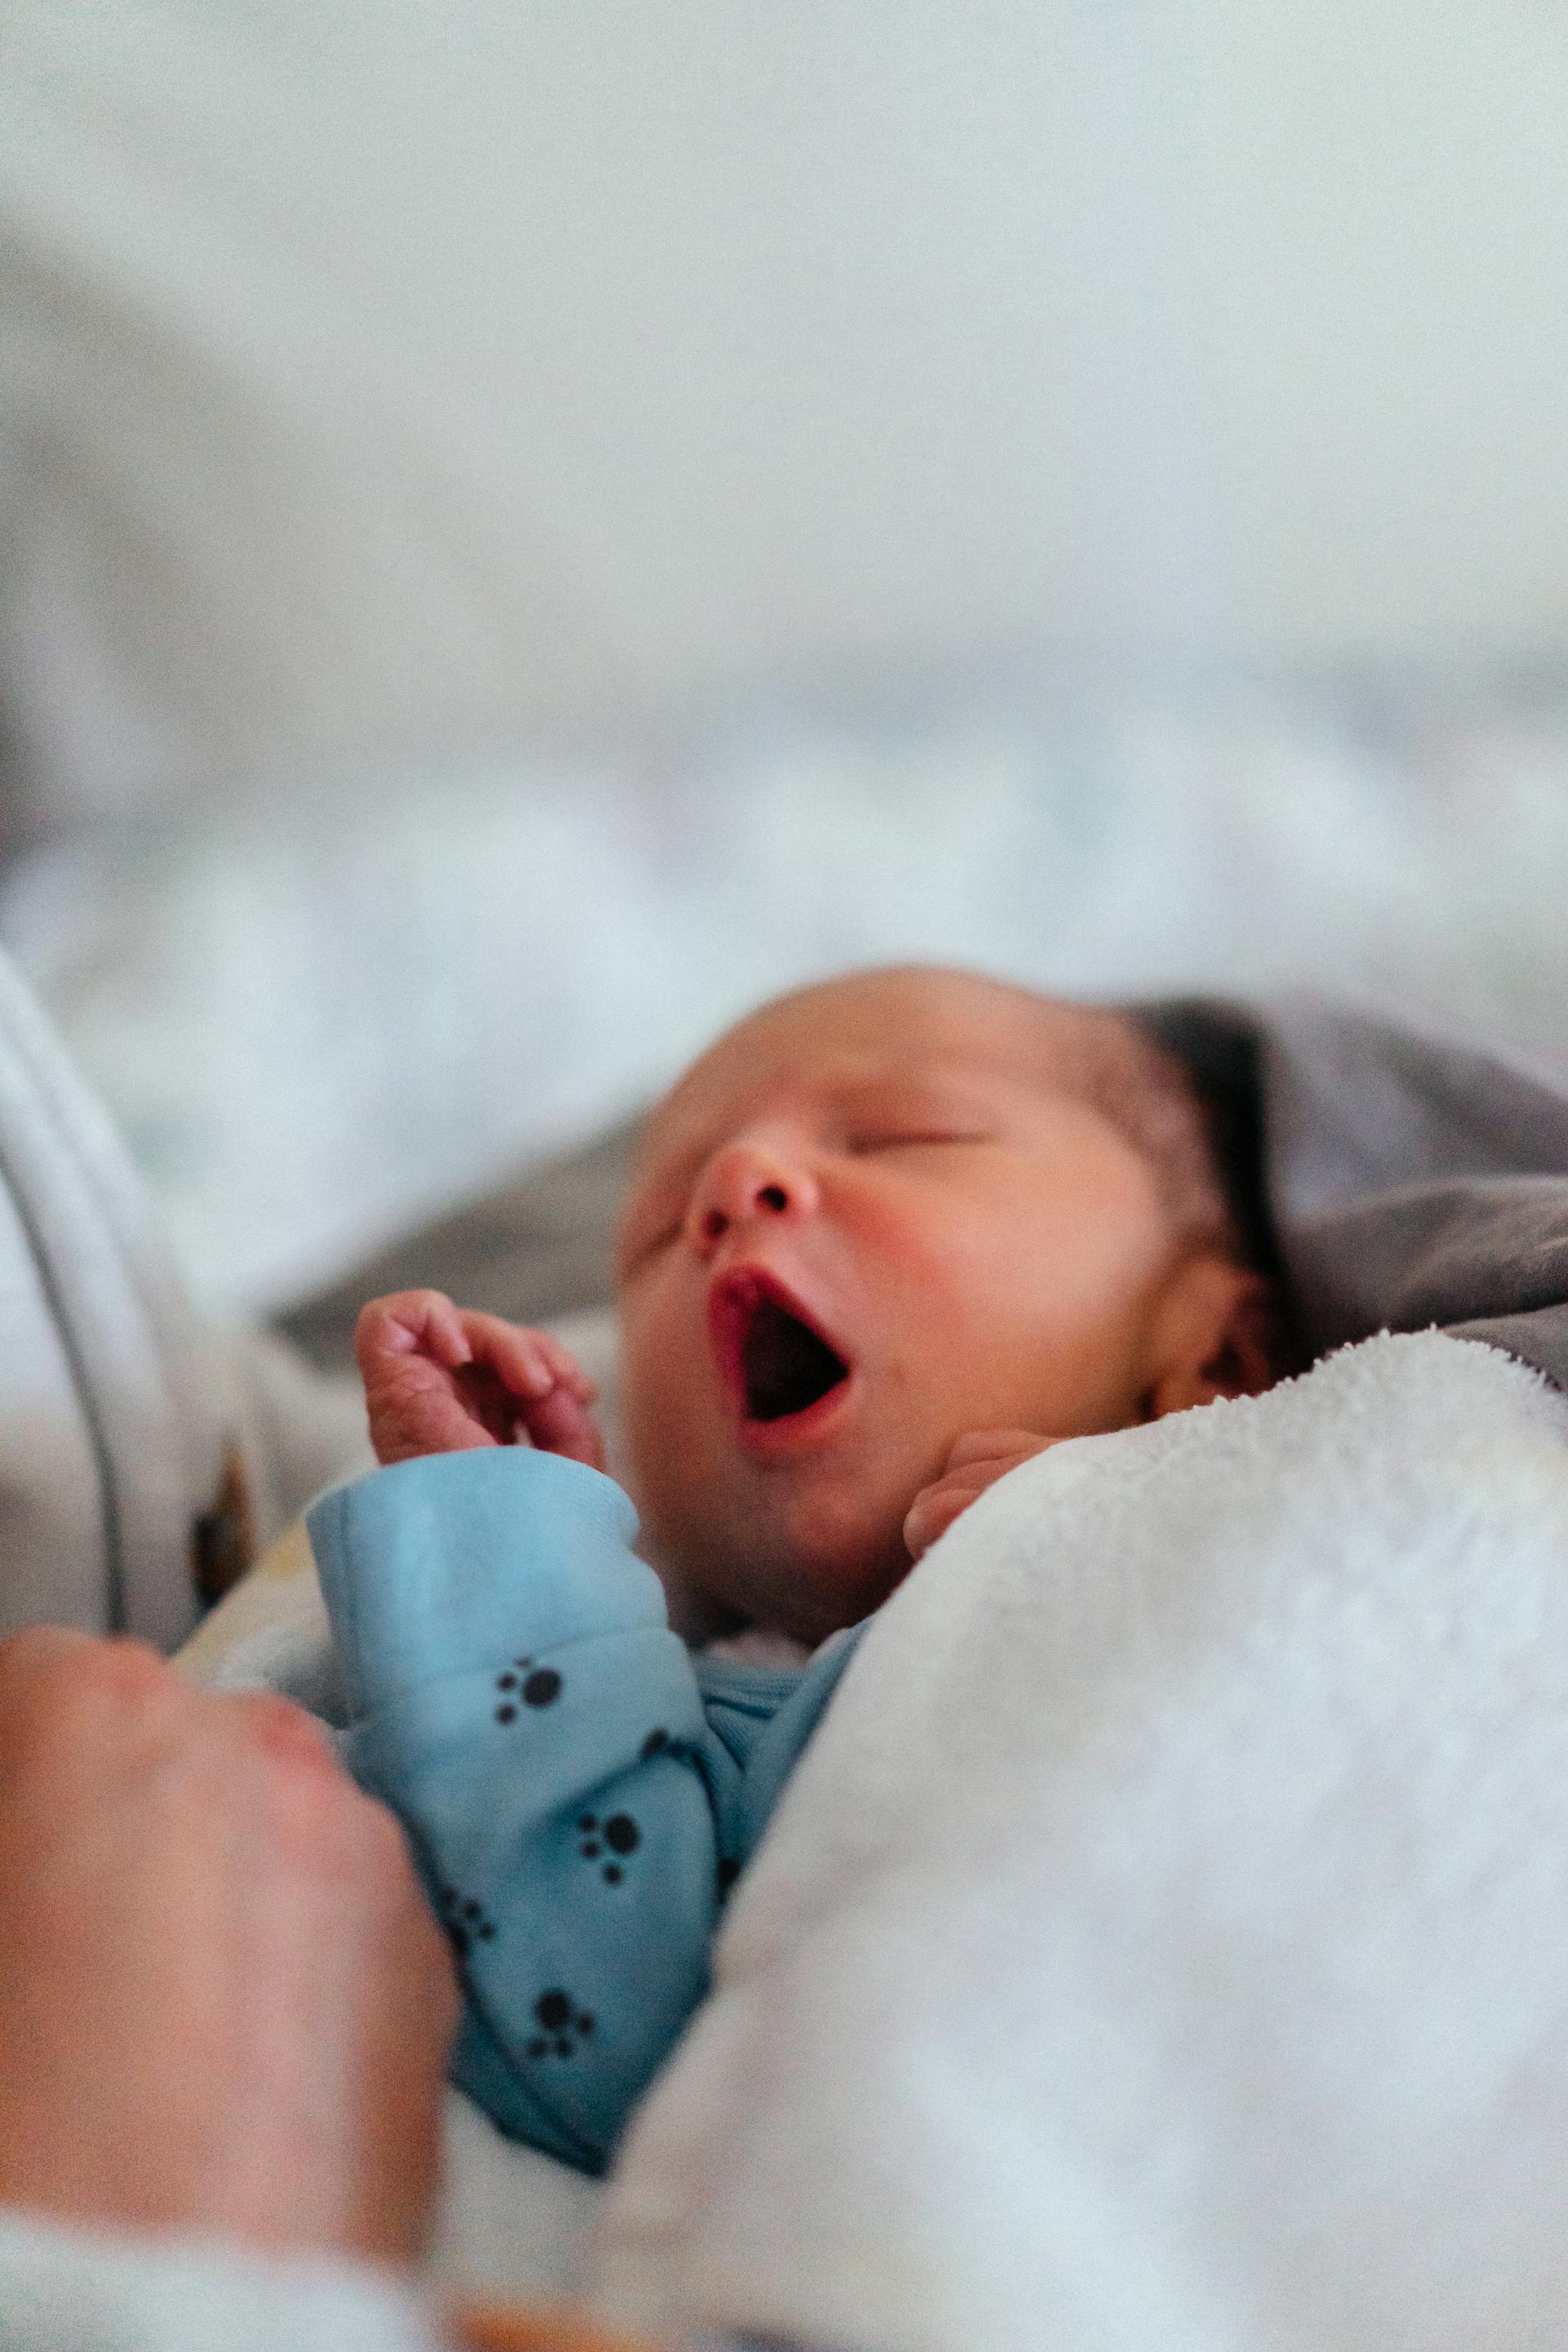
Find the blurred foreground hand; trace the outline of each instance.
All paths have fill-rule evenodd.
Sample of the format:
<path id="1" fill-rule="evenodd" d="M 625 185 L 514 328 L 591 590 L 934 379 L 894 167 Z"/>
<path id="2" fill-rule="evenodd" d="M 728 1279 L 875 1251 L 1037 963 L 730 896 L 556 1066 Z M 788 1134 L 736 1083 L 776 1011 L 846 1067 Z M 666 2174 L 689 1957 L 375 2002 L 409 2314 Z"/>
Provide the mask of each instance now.
<path id="1" fill-rule="evenodd" d="M 202 1693 L 142 1645 L 47 1629 L 0 1643 L 0 2201 L 78 2222 L 203 2232 L 279 2252 L 329 2251 L 399 2263 L 421 2251 L 437 2179 L 439 2095 L 457 2006 L 448 1955 L 418 1890 L 398 1824 L 348 1780 L 315 1722 L 283 1699 Z"/>

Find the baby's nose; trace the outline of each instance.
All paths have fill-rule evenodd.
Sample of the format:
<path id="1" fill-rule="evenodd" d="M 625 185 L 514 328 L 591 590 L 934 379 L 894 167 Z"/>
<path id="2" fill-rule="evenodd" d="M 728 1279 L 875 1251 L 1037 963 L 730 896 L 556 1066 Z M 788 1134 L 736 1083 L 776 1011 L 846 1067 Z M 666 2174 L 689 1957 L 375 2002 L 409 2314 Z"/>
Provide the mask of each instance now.
<path id="1" fill-rule="evenodd" d="M 716 1153 L 709 1162 L 693 1201 L 694 1239 L 710 1249 L 736 1225 L 786 1218 L 807 1211 L 813 1199 L 811 1178 L 786 1153 L 748 1143 L 735 1143 Z"/>

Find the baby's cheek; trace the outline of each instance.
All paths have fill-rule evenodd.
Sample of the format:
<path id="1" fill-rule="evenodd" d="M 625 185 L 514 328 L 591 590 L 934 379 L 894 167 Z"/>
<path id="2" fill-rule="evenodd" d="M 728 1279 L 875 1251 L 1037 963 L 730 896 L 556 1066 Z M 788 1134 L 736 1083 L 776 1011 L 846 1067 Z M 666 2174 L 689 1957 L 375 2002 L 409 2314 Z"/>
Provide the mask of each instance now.
<path id="1" fill-rule="evenodd" d="M 638 1382 L 629 1363 L 624 1394 L 622 1432 L 626 1462 L 627 1486 L 651 1539 L 665 1541 L 692 1516 L 704 1491 L 711 1486 L 713 1473 L 703 1432 L 696 1423 L 690 1396 L 677 1383 Z"/>

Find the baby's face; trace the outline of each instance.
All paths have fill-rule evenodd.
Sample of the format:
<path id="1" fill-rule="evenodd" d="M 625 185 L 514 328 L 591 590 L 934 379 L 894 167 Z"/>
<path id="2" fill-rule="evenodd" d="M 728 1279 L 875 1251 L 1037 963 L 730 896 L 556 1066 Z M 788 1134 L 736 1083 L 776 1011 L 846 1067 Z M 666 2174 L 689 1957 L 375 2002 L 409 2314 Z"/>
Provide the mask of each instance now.
<path id="1" fill-rule="evenodd" d="M 770 1005 L 720 1040 L 654 1113 L 621 1232 L 619 1286 L 632 1486 L 654 1555 L 699 1622 L 762 1622 L 813 1642 L 875 1609 L 909 1569 L 900 1526 L 916 1492 L 939 1475 L 954 1440 L 975 1428 L 1019 1428 L 1056 1436 L 1109 1430 L 1142 1418 L 1152 1328 L 1177 1244 L 1151 1170 L 1106 1118 L 1053 1082 L 1051 1009 L 964 975 L 905 971 L 852 978 Z"/>

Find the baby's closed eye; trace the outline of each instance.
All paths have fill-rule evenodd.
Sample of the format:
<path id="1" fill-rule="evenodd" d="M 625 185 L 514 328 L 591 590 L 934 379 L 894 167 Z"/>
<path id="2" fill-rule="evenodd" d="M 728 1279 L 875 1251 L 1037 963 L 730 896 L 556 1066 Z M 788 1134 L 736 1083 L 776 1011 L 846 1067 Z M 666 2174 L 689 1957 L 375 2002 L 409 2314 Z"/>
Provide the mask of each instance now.
<path id="1" fill-rule="evenodd" d="M 984 1142 L 992 1139 L 985 1132 L 950 1127 L 879 1129 L 848 1137 L 846 1148 L 856 1156 L 928 1148 L 942 1148 Z"/>
<path id="2" fill-rule="evenodd" d="M 647 1228 L 631 1227 L 624 1237 L 617 1253 L 617 1278 L 624 1280 L 642 1270 L 672 1247 L 679 1238 L 684 1225 L 684 1213 L 668 1217 Z"/>
<path id="3" fill-rule="evenodd" d="M 934 1085 L 902 1082 L 857 1090 L 837 1106 L 843 1146 L 854 1155 L 931 1148 L 942 1149 L 992 1140 L 994 1122 L 982 1104 L 969 1098 L 966 1090 Z"/>

